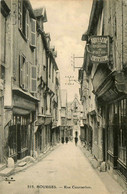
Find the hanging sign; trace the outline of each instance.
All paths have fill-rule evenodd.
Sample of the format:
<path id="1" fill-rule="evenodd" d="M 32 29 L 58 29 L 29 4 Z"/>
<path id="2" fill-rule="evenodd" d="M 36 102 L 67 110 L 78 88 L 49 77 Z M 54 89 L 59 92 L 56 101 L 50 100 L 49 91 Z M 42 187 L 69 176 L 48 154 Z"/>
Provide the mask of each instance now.
<path id="1" fill-rule="evenodd" d="M 95 63 L 104 63 L 109 61 L 109 36 L 91 36 L 90 38 L 89 51 L 91 55 L 91 61 Z"/>

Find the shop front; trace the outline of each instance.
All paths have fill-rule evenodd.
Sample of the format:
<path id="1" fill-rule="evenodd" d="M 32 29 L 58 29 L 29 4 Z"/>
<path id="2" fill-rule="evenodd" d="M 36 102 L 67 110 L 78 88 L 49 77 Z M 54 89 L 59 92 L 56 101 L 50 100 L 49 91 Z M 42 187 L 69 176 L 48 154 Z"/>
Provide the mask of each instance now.
<path id="1" fill-rule="evenodd" d="M 39 154 L 43 152 L 44 150 L 44 145 L 45 139 L 44 141 L 44 136 L 45 124 L 44 126 L 45 120 L 45 115 L 39 115 L 36 121 L 35 122 L 34 138 L 35 140 L 35 151 Z"/>
<path id="2" fill-rule="evenodd" d="M 123 98 L 118 100 L 115 102 L 109 105 L 109 115 L 111 115 L 108 120 L 109 120 L 108 131 L 108 163 L 115 169 L 117 169 L 127 180 L 127 96 Z"/>
<path id="3" fill-rule="evenodd" d="M 34 125 L 35 113 L 38 100 L 25 92 L 23 93 L 19 90 L 14 90 L 13 93 L 13 107 L 12 112 L 13 114 L 10 126 L 9 125 L 8 136 L 8 157 L 12 157 L 16 162 L 19 159 L 21 159 L 28 155 L 33 155 L 34 149 L 34 141 L 33 137 L 34 129 Z"/>
<path id="4" fill-rule="evenodd" d="M 29 148 L 30 130 L 30 115 L 20 116 L 22 115 L 14 115 L 13 118 L 13 124 L 9 127 L 8 142 L 8 153 L 9 157 L 10 157 L 14 158 L 15 162 L 17 159 L 20 159 L 28 155 L 30 152 L 28 148 Z"/>
<path id="5" fill-rule="evenodd" d="M 104 111 L 105 117 L 105 126 L 103 125 L 104 129 L 103 138 L 103 152 L 104 150 L 108 153 L 103 153 L 103 156 L 104 155 L 109 168 L 107 169 L 113 169 L 115 170 L 127 180 L 127 76 L 122 72 L 111 72 L 101 84 L 95 91 L 96 96 L 97 94 L 98 103 L 99 105 L 104 107 L 105 113 Z M 106 147 L 107 144 L 107 149 Z"/>
<path id="6" fill-rule="evenodd" d="M 52 132 L 51 134 L 52 126 L 52 116 L 50 116 L 46 115 L 45 120 L 45 150 L 48 150 L 50 148 L 52 141 Z"/>

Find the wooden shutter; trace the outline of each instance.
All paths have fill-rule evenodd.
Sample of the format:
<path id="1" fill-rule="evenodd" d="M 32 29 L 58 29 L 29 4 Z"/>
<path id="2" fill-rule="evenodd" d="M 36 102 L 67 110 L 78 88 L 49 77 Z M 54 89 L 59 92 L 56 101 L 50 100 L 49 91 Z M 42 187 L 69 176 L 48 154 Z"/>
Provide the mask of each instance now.
<path id="1" fill-rule="evenodd" d="M 31 19 L 31 45 L 32 47 L 36 47 L 36 20 L 35 19 Z"/>
<path id="2" fill-rule="evenodd" d="M 26 14 L 26 38 L 29 39 L 29 11 L 27 9 Z"/>
<path id="3" fill-rule="evenodd" d="M 20 70 L 20 85 L 22 88 L 23 80 L 23 59 L 22 55 L 19 56 Z"/>
<path id="4" fill-rule="evenodd" d="M 27 90 L 28 92 L 29 86 L 29 63 L 27 61 L 25 64 L 25 90 Z"/>
<path id="5" fill-rule="evenodd" d="M 21 31 L 22 31 L 23 26 L 22 25 L 23 21 L 21 20 L 23 20 L 22 15 L 23 7 L 22 0 L 18 0 L 18 26 Z"/>
<path id="6" fill-rule="evenodd" d="M 37 91 L 37 67 L 33 65 L 31 65 L 31 93 L 36 93 Z"/>
<path id="7" fill-rule="evenodd" d="M 48 61 L 49 61 L 49 78 L 51 78 L 51 56 Z"/>
<path id="8" fill-rule="evenodd" d="M 25 88 L 25 78 L 24 80 L 25 76 L 25 59 L 21 54 L 19 58 L 20 64 L 20 87 Z"/>
<path id="9" fill-rule="evenodd" d="M 52 81 L 54 84 L 54 65 L 52 63 Z"/>

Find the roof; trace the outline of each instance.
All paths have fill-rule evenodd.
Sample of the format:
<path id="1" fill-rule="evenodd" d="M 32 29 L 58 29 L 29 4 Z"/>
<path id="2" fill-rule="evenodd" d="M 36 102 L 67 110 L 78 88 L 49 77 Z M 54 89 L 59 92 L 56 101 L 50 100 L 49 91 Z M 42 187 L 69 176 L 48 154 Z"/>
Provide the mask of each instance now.
<path id="1" fill-rule="evenodd" d="M 100 13 L 102 12 L 103 4 L 103 0 L 93 0 L 93 2 L 90 16 L 88 28 L 86 32 L 82 35 L 82 40 L 86 40 L 88 38 L 86 37 L 94 34 L 94 29 L 95 31 L 96 27 Z"/>

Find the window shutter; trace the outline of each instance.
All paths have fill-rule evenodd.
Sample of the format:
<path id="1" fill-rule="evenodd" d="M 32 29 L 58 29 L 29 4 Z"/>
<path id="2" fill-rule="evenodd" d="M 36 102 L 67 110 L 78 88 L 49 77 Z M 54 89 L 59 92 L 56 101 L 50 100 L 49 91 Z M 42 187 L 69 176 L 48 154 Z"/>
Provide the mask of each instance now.
<path id="1" fill-rule="evenodd" d="M 22 31 L 22 24 L 23 22 L 22 23 L 23 18 L 22 17 L 22 13 L 23 9 L 22 0 L 18 0 L 18 26 L 21 31 Z"/>
<path id="2" fill-rule="evenodd" d="M 36 47 L 36 20 L 35 19 L 31 19 L 31 45 L 32 47 Z"/>
<path id="3" fill-rule="evenodd" d="M 54 84 L 54 65 L 52 63 L 52 81 Z"/>
<path id="4" fill-rule="evenodd" d="M 36 93 L 37 91 L 37 67 L 33 65 L 31 67 L 31 93 Z"/>
<path id="5" fill-rule="evenodd" d="M 29 63 L 27 61 L 25 64 L 25 90 L 27 90 L 28 92 L 29 86 Z"/>
<path id="6" fill-rule="evenodd" d="M 49 78 L 51 78 L 51 56 L 49 59 Z"/>
<path id="7" fill-rule="evenodd" d="M 26 38 L 29 39 L 29 11 L 27 9 L 26 14 Z"/>
<path id="8" fill-rule="evenodd" d="M 25 59 L 21 54 L 19 59 L 20 63 L 20 87 L 24 88 L 25 86 L 25 79 L 24 81 L 25 75 L 24 67 L 25 65 Z"/>

